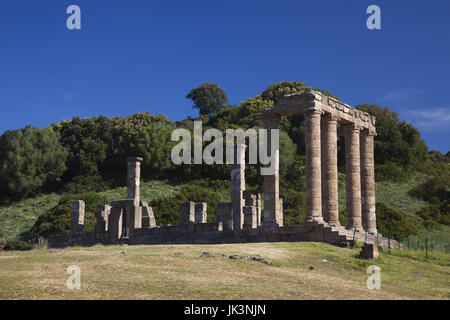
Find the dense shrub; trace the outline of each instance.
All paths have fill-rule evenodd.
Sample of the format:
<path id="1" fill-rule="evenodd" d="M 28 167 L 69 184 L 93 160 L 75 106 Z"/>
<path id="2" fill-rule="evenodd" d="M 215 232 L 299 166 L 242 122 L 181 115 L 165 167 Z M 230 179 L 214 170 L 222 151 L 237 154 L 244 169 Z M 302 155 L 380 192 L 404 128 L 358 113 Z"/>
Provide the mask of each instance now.
<path id="1" fill-rule="evenodd" d="M 3 248 L 3 250 L 8 251 L 22 251 L 34 249 L 32 244 L 21 240 L 15 239 L 10 239 L 12 240 L 7 240 L 6 244 Z"/>
<path id="2" fill-rule="evenodd" d="M 216 222 L 216 216 L 217 206 L 220 201 L 220 191 L 225 187 L 229 186 L 229 183 L 217 180 L 196 180 L 194 182 L 182 185 L 180 191 L 173 196 L 157 199 L 150 202 L 150 206 L 152 206 L 156 221 L 158 225 L 162 225 L 166 224 L 177 225 L 179 220 L 180 203 L 189 201 L 198 202 L 207 202 L 207 222 Z"/>
<path id="3" fill-rule="evenodd" d="M 282 193 L 283 199 L 283 209 L 285 216 L 285 225 L 297 225 L 301 223 L 305 220 L 306 216 L 306 197 L 305 192 L 293 191 L 295 190 L 287 191 L 287 190 Z"/>
<path id="4" fill-rule="evenodd" d="M 0 182 L 0 194 L 12 196 L 13 197 L 18 195 L 26 197 L 42 191 L 46 188 L 52 188 L 59 181 L 66 168 L 67 151 L 60 145 L 59 136 L 47 129 L 39 129 L 28 127 L 23 129 L 12 131 L 6 131 L 0 138 Z"/>
<path id="5" fill-rule="evenodd" d="M 378 181 L 383 181 L 402 182 L 406 181 L 408 177 L 405 173 L 403 169 L 396 164 L 391 162 L 387 163 L 378 165 L 375 166 L 375 180 Z"/>
<path id="6" fill-rule="evenodd" d="M 441 211 L 441 207 L 438 205 L 428 205 L 419 210 L 416 214 L 423 219 L 423 224 L 425 228 L 429 230 L 434 229 L 439 229 L 439 225 L 442 224 L 446 225 L 450 225 L 450 215 L 447 213 Z"/>
<path id="7" fill-rule="evenodd" d="M 85 211 L 85 221 L 83 230 L 88 232 L 93 230 L 95 223 L 95 213 L 98 209 L 99 205 L 108 203 L 109 201 L 106 197 L 93 192 L 82 194 L 66 195 L 62 197 L 57 205 L 42 214 L 37 220 L 31 229 L 25 235 L 39 235 L 46 236 L 50 235 L 70 232 L 71 210 L 73 201 L 78 200 L 83 200 L 86 206 Z"/>
<path id="8" fill-rule="evenodd" d="M 417 221 L 406 214 L 405 212 L 396 210 L 390 207 L 383 203 L 376 203 L 376 212 L 377 228 L 380 233 L 386 236 L 390 235 L 392 237 L 398 239 L 404 238 L 410 235 L 416 234 L 419 230 L 419 226 Z"/>

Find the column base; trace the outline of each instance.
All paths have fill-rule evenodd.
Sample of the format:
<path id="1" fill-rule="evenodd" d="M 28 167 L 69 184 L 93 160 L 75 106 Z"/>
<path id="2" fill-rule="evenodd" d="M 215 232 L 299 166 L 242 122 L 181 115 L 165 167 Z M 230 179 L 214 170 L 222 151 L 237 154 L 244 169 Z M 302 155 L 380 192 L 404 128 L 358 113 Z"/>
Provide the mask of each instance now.
<path id="1" fill-rule="evenodd" d="M 376 235 L 378 233 L 377 229 L 368 229 L 367 232 L 372 235 Z"/>
<path id="2" fill-rule="evenodd" d="M 324 217 L 309 217 L 304 221 L 307 222 L 323 223 L 322 224 L 325 222 L 323 218 Z"/>
<path id="3" fill-rule="evenodd" d="M 264 230 L 274 230 L 279 228 L 279 226 L 276 222 L 275 220 L 271 220 L 267 221 L 263 221 L 263 222 L 260 227 Z"/>
<path id="4" fill-rule="evenodd" d="M 341 225 L 339 221 L 331 221 L 327 223 L 329 224 L 327 225 L 334 227 L 341 227 Z"/>
<path id="5" fill-rule="evenodd" d="M 366 232 L 365 231 L 362 227 L 349 227 L 351 228 L 347 228 L 347 230 L 354 231 L 362 233 Z"/>

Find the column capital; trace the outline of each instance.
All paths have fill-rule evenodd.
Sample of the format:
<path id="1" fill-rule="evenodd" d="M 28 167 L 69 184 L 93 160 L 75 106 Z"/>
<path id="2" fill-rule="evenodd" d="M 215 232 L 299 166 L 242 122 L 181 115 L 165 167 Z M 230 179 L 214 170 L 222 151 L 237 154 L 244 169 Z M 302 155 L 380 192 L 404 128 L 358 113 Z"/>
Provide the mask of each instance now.
<path id="1" fill-rule="evenodd" d="M 335 115 L 330 113 L 325 113 L 327 114 L 322 115 L 321 120 L 325 122 L 337 122 L 339 119 L 339 117 Z"/>
<path id="2" fill-rule="evenodd" d="M 348 132 L 359 133 L 362 129 L 362 127 L 354 123 L 348 123 L 343 126 L 344 130 L 344 131 Z"/>
<path id="3" fill-rule="evenodd" d="M 139 157 L 130 157 L 126 159 L 128 163 L 141 163 L 143 162 L 143 158 Z"/>
<path id="4" fill-rule="evenodd" d="M 310 108 L 309 108 L 303 111 L 304 114 L 322 114 L 322 110 L 316 107 L 312 107 Z"/>
<path id="5" fill-rule="evenodd" d="M 361 132 L 362 135 L 375 137 L 376 135 L 377 137 L 377 134 L 375 130 L 376 129 L 363 129 Z"/>

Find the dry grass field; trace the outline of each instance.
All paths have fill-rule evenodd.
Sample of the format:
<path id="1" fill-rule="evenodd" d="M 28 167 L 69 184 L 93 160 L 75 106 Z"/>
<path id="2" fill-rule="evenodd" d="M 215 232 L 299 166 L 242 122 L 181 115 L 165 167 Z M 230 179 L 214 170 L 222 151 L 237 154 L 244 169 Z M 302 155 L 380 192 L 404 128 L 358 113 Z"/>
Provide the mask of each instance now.
<path id="1" fill-rule="evenodd" d="M 198 300 L 217 299 L 450 299 L 450 256 L 443 253 L 434 253 L 426 260 L 421 252 L 405 252 L 393 250 L 391 254 L 383 253 L 378 261 L 368 261 L 357 258 L 357 250 L 341 248 L 322 243 L 260 243 L 254 244 L 196 245 L 111 246 L 79 247 L 63 249 L 37 249 L 26 252 L 0 252 L 0 299 L 194 299 Z M 369 290 L 365 284 L 369 276 L 366 272 L 367 267 L 374 264 L 381 268 L 381 289 Z M 67 267 L 77 265 L 81 270 L 81 290 L 71 290 L 67 288 Z M 229 259 L 230 254 L 263 257 L 272 261 L 272 265 L 246 259 Z M 205 251 L 215 256 L 201 256 Z"/>

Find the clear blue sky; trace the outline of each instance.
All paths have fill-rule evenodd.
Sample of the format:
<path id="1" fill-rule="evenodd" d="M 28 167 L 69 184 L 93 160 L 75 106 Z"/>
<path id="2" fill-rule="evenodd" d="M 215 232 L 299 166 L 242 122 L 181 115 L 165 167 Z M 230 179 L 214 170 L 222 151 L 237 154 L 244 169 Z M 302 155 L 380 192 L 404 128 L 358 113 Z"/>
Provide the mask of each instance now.
<path id="1" fill-rule="evenodd" d="M 197 1 L 53 0 L 0 0 L 0 133 L 29 125 L 41 127 L 75 116 L 86 117 L 96 115 L 123 116 L 138 112 L 162 113 L 175 120 L 197 115 L 186 95 L 191 89 L 207 81 L 217 82 L 227 93 L 231 103 L 237 104 L 260 93 L 270 84 L 279 81 L 299 81 L 328 90 L 352 106 L 362 103 L 376 103 L 391 108 L 419 128 L 429 147 L 446 153 L 450 148 L 450 1 L 348 0 L 287 1 L 283 0 Z M 381 30 L 367 30 L 366 25 L 366 7 L 374 3 L 381 7 Z M 66 8 L 72 4 L 80 5 L 82 29 L 71 31 L 66 28 Z"/>

